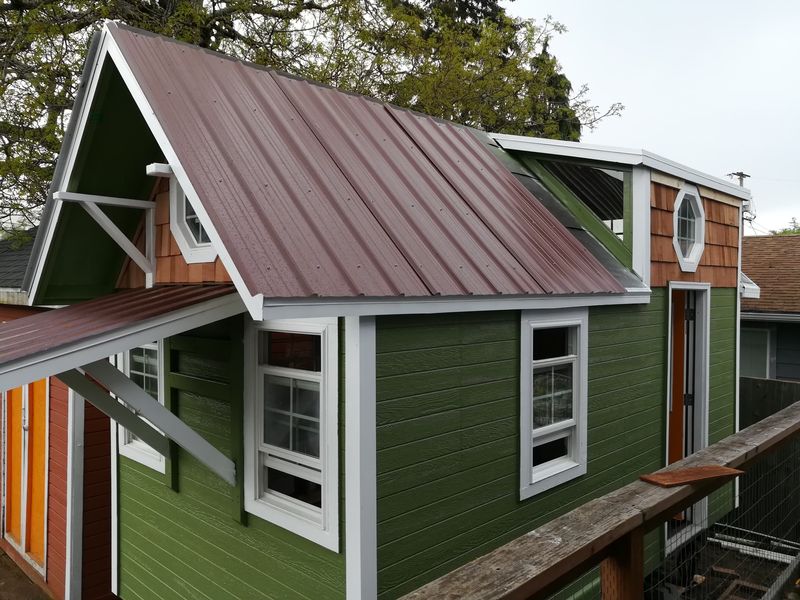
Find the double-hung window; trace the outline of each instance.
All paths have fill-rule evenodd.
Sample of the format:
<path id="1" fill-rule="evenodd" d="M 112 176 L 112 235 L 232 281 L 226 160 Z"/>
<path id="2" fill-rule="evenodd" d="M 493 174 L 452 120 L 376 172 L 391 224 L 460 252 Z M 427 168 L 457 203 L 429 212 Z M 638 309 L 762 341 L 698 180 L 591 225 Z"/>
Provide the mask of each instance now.
<path id="1" fill-rule="evenodd" d="M 249 389 L 252 396 L 247 403 L 245 419 L 246 437 L 246 511 L 310 539 L 330 549 L 338 551 L 337 408 L 337 325 L 335 320 L 322 320 L 267 322 L 251 329 Z"/>
<path id="2" fill-rule="evenodd" d="M 588 319 L 586 309 L 563 311 L 526 311 L 522 312 L 521 351 L 521 372 L 520 437 L 521 441 L 520 496 L 524 499 L 586 473 L 587 383 L 587 335 Z"/>
<path id="3" fill-rule="evenodd" d="M 134 348 L 116 357 L 117 367 L 122 369 L 132 381 L 159 403 L 164 404 L 164 391 L 162 367 L 162 345 L 159 341 Z M 120 454 L 163 473 L 165 469 L 164 457 L 154 450 L 129 430 L 120 426 L 118 430 L 118 441 Z"/>

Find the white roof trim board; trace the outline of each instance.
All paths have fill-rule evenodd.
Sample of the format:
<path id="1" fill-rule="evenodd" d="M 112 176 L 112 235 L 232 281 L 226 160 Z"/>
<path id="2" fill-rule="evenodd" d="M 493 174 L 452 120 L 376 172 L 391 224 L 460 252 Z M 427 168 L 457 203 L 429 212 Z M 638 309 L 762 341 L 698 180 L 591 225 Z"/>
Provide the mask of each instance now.
<path id="1" fill-rule="evenodd" d="M 740 297 L 748 299 L 760 299 L 760 287 L 743 272 L 740 272 Z"/>
<path id="2" fill-rule="evenodd" d="M 518 135 L 496 134 L 489 134 L 504 150 L 517 151 L 629 165 L 641 165 L 730 195 L 745 200 L 750 200 L 752 196 L 750 190 L 714 176 L 704 173 L 643 149 L 631 149 L 546 139 Z"/>

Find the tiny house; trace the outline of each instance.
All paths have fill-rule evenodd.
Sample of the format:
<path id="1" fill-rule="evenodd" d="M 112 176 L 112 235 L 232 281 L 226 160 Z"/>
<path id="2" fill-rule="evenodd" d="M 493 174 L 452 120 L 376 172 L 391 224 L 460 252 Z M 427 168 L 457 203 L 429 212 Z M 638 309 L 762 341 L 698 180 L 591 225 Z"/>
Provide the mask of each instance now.
<path id="1" fill-rule="evenodd" d="M 741 204 L 748 191 L 650 153 L 479 132 L 245 63 L 151 34 L 108 22 L 93 44 L 26 280 L 33 302 L 67 307 L 0 326 L 0 388 L 12 388 L 54 373 L 79 397 L 111 418 L 111 589 L 119 598 L 396 598 L 580 504 L 718 440 L 736 429 L 737 332 Z M 653 557 L 694 524 L 690 517 L 649 540 Z M 728 487 L 694 516 L 722 514 L 733 504 Z M 29 331 L 25 348 L 11 342 Z"/>

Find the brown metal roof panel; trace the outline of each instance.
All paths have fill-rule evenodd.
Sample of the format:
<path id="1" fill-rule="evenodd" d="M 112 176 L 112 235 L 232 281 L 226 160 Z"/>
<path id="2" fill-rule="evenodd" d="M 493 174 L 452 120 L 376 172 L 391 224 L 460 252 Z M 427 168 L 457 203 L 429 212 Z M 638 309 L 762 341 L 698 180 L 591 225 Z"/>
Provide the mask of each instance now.
<path id="1" fill-rule="evenodd" d="M 370 100 L 279 74 L 144 32 L 109 27 L 250 291 L 274 298 L 309 297 L 468 295 L 620 292 L 613 279 L 519 184 L 463 129 L 398 110 Z"/>
<path id="2" fill-rule="evenodd" d="M 36 314 L 0 324 L 0 364 L 49 351 L 121 329 L 134 324 L 210 300 L 235 293 L 234 287 L 227 285 L 208 286 L 168 286 L 119 292 L 93 300 L 58 309 Z"/>
<path id="3" fill-rule="evenodd" d="M 428 295 L 428 291 L 374 219 L 266 70 L 253 68 L 217 55 L 149 35 L 118 29 L 114 34 L 156 115 L 250 291 L 270 297 Z"/>
<path id="4" fill-rule="evenodd" d="M 388 107 L 391 113 L 476 213 L 494 232 L 538 282 L 549 292 L 562 294 L 566 293 L 619 292 L 624 291 L 593 256 L 578 242 L 530 192 L 523 188 L 510 171 L 497 161 L 467 129 L 423 115 L 394 107 Z"/>
<path id="5" fill-rule="evenodd" d="M 276 79 L 380 223 L 433 292 L 440 295 L 541 293 L 546 291 L 531 277 L 457 192 L 448 184 L 436 167 L 398 125 L 382 104 L 359 96 L 343 93 L 302 80 L 275 75 Z"/>

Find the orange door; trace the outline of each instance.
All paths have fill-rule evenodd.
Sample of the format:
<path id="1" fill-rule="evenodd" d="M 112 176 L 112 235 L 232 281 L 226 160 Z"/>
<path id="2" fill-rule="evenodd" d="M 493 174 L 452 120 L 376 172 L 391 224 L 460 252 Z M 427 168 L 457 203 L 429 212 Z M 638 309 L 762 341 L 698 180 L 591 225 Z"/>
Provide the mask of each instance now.
<path id="1" fill-rule="evenodd" d="M 27 386 L 6 392 L 6 420 L 5 462 L 6 466 L 5 505 L 6 509 L 5 530 L 6 538 L 33 563 L 43 568 L 45 557 L 45 521 L 46 499 L 47 447 L 47 380 L 41 380 Z"/>
<path id="2" fill-rule="evenodd" d="M 672 373 L 671 392 L 672 400 L 669 418 L 668 463 L 671 464 L 684 458 L 684 389 L 685 367 L 686 338 L 685 331 L 685 314 L 686 294 L 685 290 L 672 290 Z"/>

